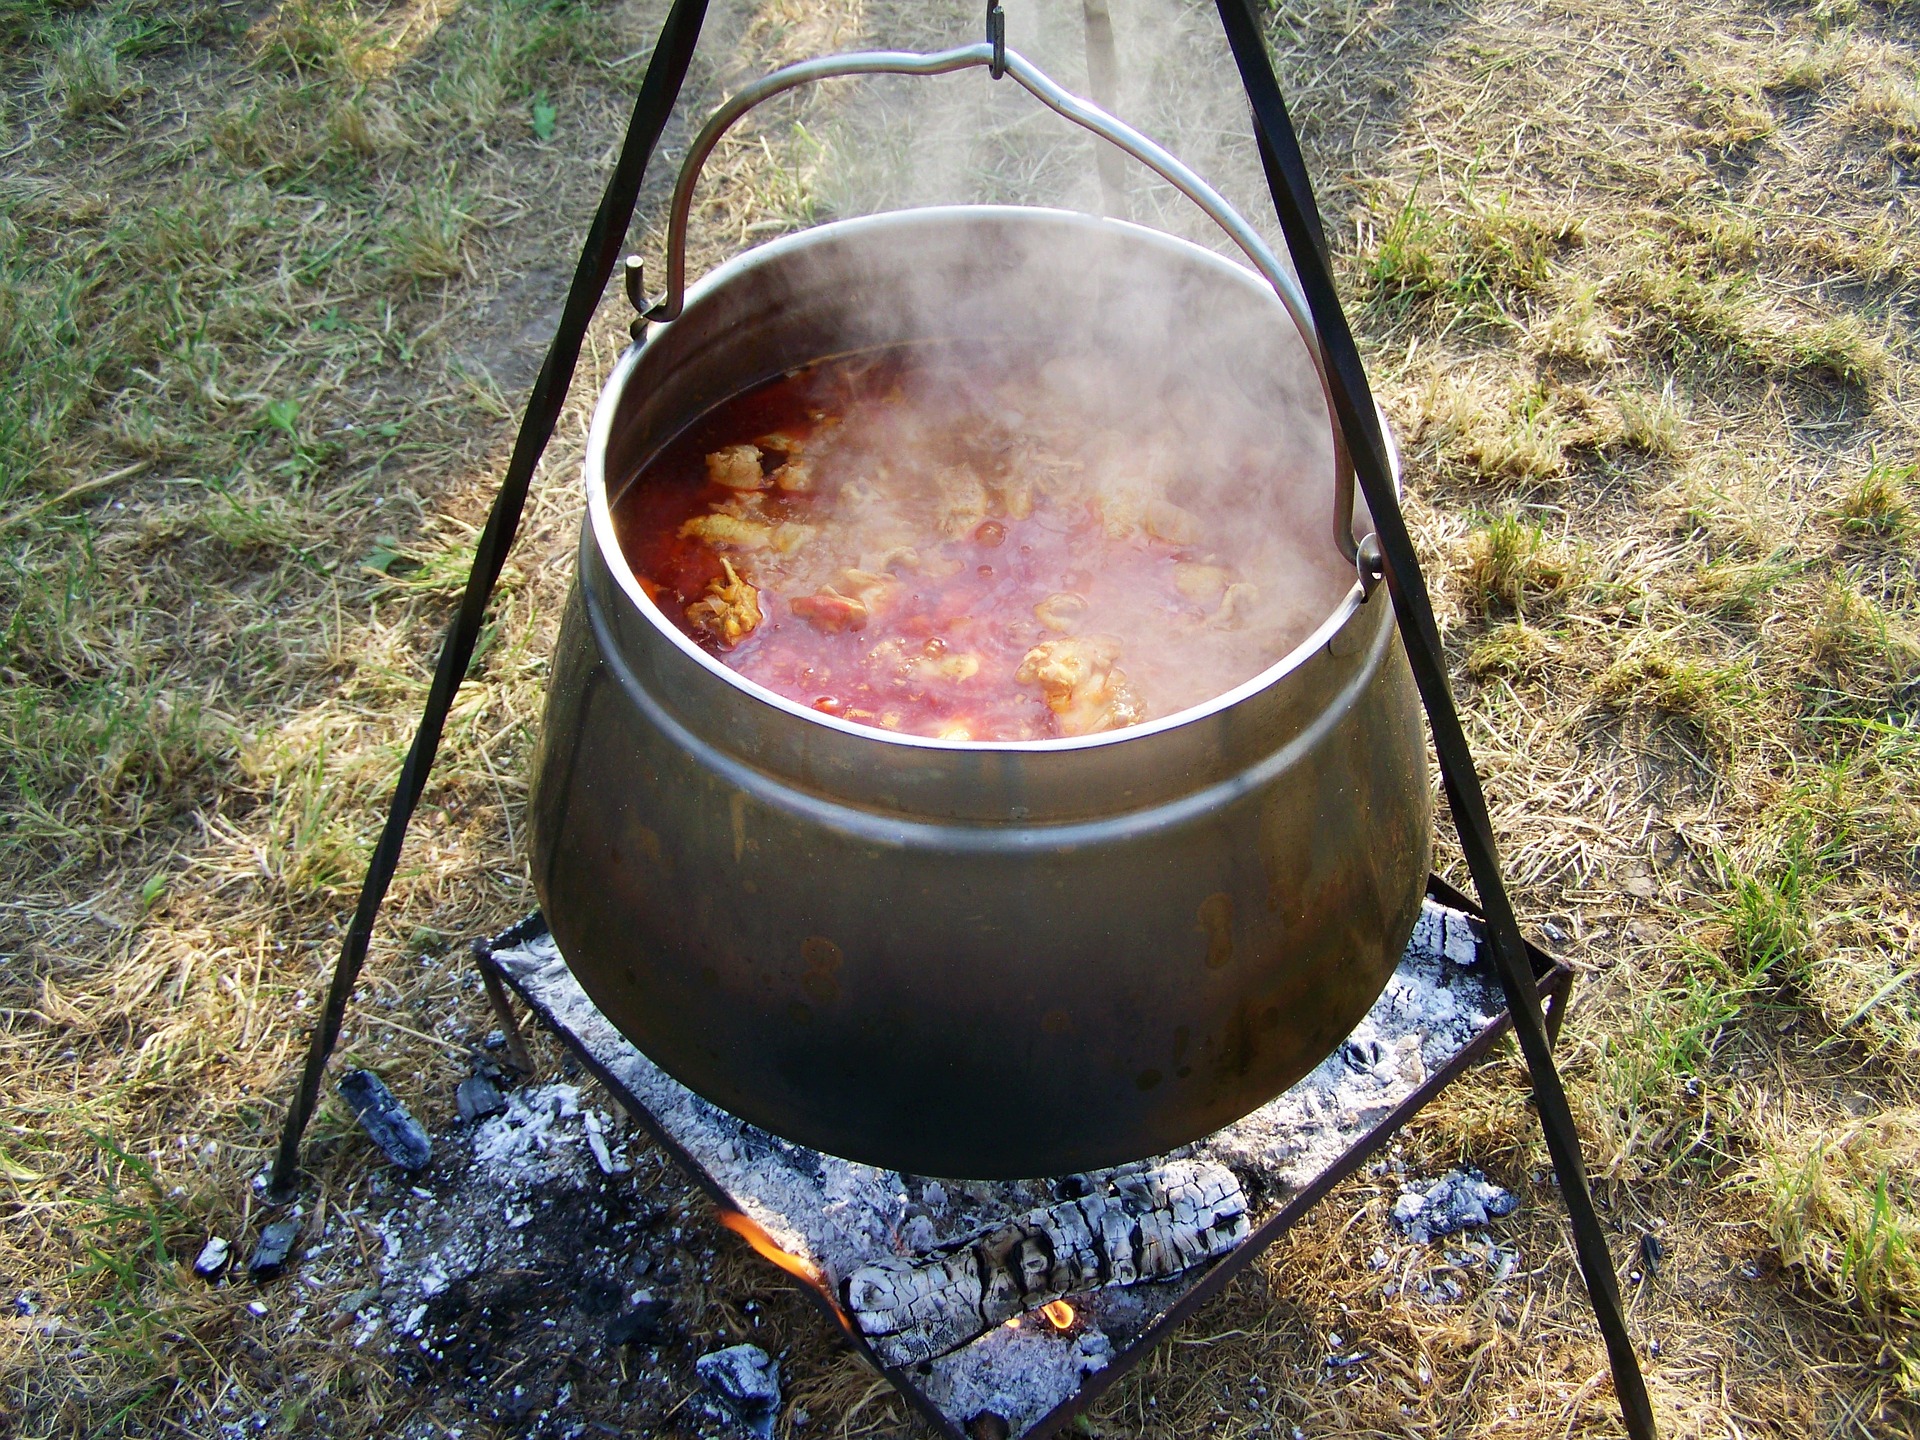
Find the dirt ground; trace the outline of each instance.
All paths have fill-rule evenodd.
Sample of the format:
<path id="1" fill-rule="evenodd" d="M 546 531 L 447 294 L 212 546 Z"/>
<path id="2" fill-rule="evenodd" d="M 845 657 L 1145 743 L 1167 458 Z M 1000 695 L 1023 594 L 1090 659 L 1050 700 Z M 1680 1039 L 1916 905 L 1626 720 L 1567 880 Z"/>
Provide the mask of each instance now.
<path id="1" fill-rule="evenodd" d="M 1665 1434 L 1681 1437 L 1920 1434 L 1920 960 L 1914 939 L 1920 878 L 1920 9 L 1910 0 L 1285 0 L 1264 10 L 1321 190 L 1346 294 L 1408 461 L 1408 497 L 1524 922 L 1583 971 L 1563 1054 Z M 188 1268 L 209 1233 L 250 1247 L 262 1220 L 253 1196 L 446 620 L 662 9 L 657 0 L 0 0 L 0 1292 L 0 1433 L 21 1435 L 536 1434 L 477 1384 L 352 1344 L 354 1278 L 334 1265 L 270 1286 L 202 1283 Z M 1373 1261 L 1447 1271 L 1390 1229 L 1391 1176 L 1356 1179 L 1080 1423 L 1089 1436 L 1554 1436 L 1616 1433 L 1603 1353 L 1572 1271 L 1521 1073 L 1509 1055 L 1491 1059 L 1406 1135 L 1397 1162 L 1428 1175 L 1468 1159 L 1523 1197 L 1492 1234 L 1523 1259 L 1503 1280 L 1467 1266 L 1446 1304 L 1384 1285 Z M 624 302 L 608 296 L 348 1019 L 340 1060 L 373 1067 L 437 1129 L 492 1022 L 460 957 L 530 907 L 519 816 L 553 626 L 571 571 L 585 415 L 624 338 Z M 947 196 L 1099 202 L 1088 149 L 954 80 L 916 123 L 840 90 L 792 101 L 728 143 L 700 203 L 696 268 L 774 233 L 859 208 Z M 915 1424 L 806 1303 L 636 1149 L 633 1193 L 605 1202 L 654 1249 L 672 1311 L 658 1408 L 626 1409 L 627 1356 L 572 1322 L 576 1433 L 699 1432 L 690 1357 L 741 1334 L 788 1354 L 783 1436 L 913 1434 Z M 1115 0 L 1124 110 L 1257 209 L 1243 118 L 1208 5 Z M 740 0 L 716 7 L 667 159 L 719 93 L 776 63 L 839 47 L 971 39 L 977 5 Z M 386 1166 L 331 1098 L 312 1129 L 308 1201 L 338 1251 L 373 1253 Z M 1080 85 L 1077 4 L 1010 5 L 1011 37 Z M 561 1319 L 588 1303 L 529 1275 L 476 1302 L 476 1314 Z M 635 242 L 652 255 L 670 166 L 654 163 Z M 1139 189 L 1135 214 L 1187 228 L 1165 194 Z"/>

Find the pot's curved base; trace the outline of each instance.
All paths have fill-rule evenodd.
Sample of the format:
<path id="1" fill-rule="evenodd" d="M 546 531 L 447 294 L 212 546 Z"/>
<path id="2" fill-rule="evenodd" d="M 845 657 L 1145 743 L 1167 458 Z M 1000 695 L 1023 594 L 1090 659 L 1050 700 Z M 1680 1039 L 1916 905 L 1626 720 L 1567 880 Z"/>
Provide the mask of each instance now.
<path id="1" fill-rule="evenodd" d="M 1410 672 L 1390 624 L 1353 685 L 1374 703 L 1341 705 L 1252 776 L 1183 801 L 1084 824 L 1022 828 L 921 824 L 836 804 L 726 759 L 684 731 L 595 650 L 577 597 L 563 625 L 555 672 L 578 678 L 552 692 L 535 811 L 536 887 L 561 949 L 596 1006 L 663 1069 L 704 1097 L 764 1129 L 828 1153 L 913 1173 L 998 1180 L 1073 1173 L 1166 1152 L 1241 1118 L 1312 1070 L 1368 1011 L 1397 964 L 1417 915 L 1429 861 L 1430 814 Z"/>

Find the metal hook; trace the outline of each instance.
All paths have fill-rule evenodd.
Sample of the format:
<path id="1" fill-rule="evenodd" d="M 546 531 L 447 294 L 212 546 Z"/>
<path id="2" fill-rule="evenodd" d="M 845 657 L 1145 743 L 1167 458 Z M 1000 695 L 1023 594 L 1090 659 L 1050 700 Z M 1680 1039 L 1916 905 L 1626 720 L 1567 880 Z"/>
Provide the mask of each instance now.
<path id="1" fill-rule="evenodd" d="M 639 254 L 629 254 L 623 264 L 624 293 L 637 314 L 630 327 L 630 332 L 636 341 L 642 338 L 649 323 L 647 314 L 652 304 L 647 298 L 644 285 L 644 262 Z"/>
<path id="2" fill-rule="evenodd" d="M 986 20 L 986 39 L 992 47 L 992 57 L 989 67 L 990 76 L 996 80 L 1002 78 L 1006 72 L 1006 18 L 999 0 L 988 0 Z"/>
<path id="3" fill-rule="evenodd" d="M 1364 598 L 1370 598 L 1385 577 L 1386 569 L 1383 549 L 1376 533 L 1369 532 L 1356 546 L 1355 563 Z"/>

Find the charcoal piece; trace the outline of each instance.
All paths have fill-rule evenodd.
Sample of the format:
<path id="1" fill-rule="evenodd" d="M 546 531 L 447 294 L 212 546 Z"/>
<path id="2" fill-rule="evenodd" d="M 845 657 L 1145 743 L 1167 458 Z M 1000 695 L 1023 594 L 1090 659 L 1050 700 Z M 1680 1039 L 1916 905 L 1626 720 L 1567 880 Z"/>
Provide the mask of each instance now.
<path id="1" fill-rule="evenodd" d="M 667 1338 L 670 1306 L 666 1300 L 655 1298 L 647 1298 L 638 1302 L 616 1317 L 609 1325 L 607 1333 L 608 1342 L 615 1347 L 633 1344 L 650 1344 Z"/>
<path id="2" fill-rule="evenodd" d="M 258 1281 L 270 1281 L 277 1278 L 283 1271 L 300 1232 L 300 1223 L 297 1218 L 271 1223 L 264 1228 L 248 1265 L 249 1273 Z"/>
<path id="3" fill-rule="evenodd" d="M 1487 1224 L 1490 1219 L 1513 1213 L 1519 1201 L 1512 1193 L 1488 1181 L 1477 1169 L 1453 1170 L 1423 1190 L 1411 1184 L 1397 1199 L 1390 1215 L 1395 1225 L 1417 1243 L 1428 1243 L 1432 1239 Z"/>
<path id="4" fill-rule="evenodd" d="M 584 1315 L 595 1317 L 610 1315 L 621 1307 L 623 1296 L 621 1287 L 604 1278 L 587 1279 L 574 1291 L 574 1304 Z M 603 1213 L 598 1217 L 604 1219 Z"/>
<path id="5" fill-rule="evenodd" d="M 460 1119 L 468 1124 L 503 1112 L 507 1109 L 503 1095 L 492 1079 L 482 1074 L 475 1074 L 459 1084 L 456 1093 L 456 1102 Z"/>
<path id="6" fill-rule="evenodd" d="M 201 1278 L 210 1280 L 219 1276 L 227 1267 L 230 1257 L 230 1245 L 225 1239 L 217 1236 L 208 1239 L 193 1264 L 193 1272 Z"/>
<path id="7" fill-rule="evenodd" d="M 744 1343 L 704 1355 L 696 1361 L 696 1371 L 703 1385 L 741 1426 L 763 1440 L 770 1440 L 780 1406 L 779 1363 L 758 1346 Z"/>
<path id="8" fill-rule="evenodd" d="M 423 1168 L 431 1158 L 431 1143 L 425 1131 L 397 1100 L 380 1078 L 367 1070 L 354 1070 L 344 1077 L 337 1087 L 370 1137 L 397 1167 L 411 1171 Z"/>
<path id="9" fill-rule="evenodd" d="M 1639 1244 L 1639 1254 L 1642 1269 L 1650 1276 L 1657 1273 L 1664 1258 L 1664 1248 L 1660 1240 L 1652 1232 L 1643 1232 Z"/>

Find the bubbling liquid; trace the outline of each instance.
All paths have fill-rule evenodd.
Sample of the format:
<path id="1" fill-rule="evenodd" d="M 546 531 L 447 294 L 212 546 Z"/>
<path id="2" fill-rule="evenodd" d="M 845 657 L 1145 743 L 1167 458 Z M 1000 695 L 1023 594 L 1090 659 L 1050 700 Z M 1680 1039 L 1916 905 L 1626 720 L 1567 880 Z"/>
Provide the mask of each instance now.
<path id="1" fill-rule="evenodd" d="M 1120 364 L 1094 355 L 1026 361 L 974 347 L 919 344 L 819 362 L 721 403 L 673 441 L 627 485 L 613 512 L 623 554 L 648 595 L 687 635 L 736 672 L 801 705 L 876 729 L 966 741 L 1026 741 L 1092 734 L 1170 715 L 1215 697 L 1267 669 L 1313 631 L 1352 581 L 1322 523 L 1306 528 L 1297 516 L 1328 511 L 1276 493 L 1299 469 L 1283 435 L 1227 398 L 1173 390 L 1143 405 Z"/>

